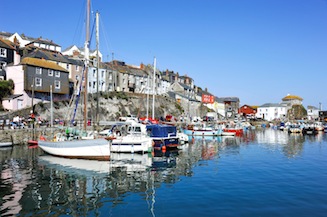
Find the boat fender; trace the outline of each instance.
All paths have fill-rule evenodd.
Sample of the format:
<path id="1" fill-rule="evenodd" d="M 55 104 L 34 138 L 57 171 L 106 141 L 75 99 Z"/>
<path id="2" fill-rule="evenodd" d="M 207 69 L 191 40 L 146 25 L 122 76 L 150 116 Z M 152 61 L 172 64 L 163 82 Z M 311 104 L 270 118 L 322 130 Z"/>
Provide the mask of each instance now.
<path id="1" fill-rule="evenodd" d="M 40 137 L 41 142 L 42 141 L 46 141 L 45 137 L 42 135 Z"/>
<path id="2" fill-rule="evenodd" d="M 166 151 L 166 146 L 162 146 L 162 152 L 165 153 Z"/>

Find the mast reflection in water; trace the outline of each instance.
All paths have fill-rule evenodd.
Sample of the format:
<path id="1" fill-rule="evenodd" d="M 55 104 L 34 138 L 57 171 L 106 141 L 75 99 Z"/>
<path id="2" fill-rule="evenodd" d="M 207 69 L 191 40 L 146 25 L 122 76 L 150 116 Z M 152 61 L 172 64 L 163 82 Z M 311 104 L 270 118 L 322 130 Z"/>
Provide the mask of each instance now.
<path id="1" fill-rule="evenodd" d="M 268 215 L 281 216 L 323 216 L 327 211 L 327 190 L 325 186 L 327 179 L 326 165 L 327 143 L 325 133 L 314 136 L 304 136 L 300 134 L 291 134 L 266 128 L 266 130 L 246 131 L 241 137 L 209 137 L 190 138 L 190 142 L 182 146 L 178 150 L 156 151 L 151 154 L 112 154 L 112 161 L 94 161 L 59 158 L 47 155 L 37 148 L 29 149 L 23 145 L 0 150 L 1 170 L 1 216 L 190 216 L 194 215 L 209 216 L 226 215 L 249 216 L 264 216 Z"/>

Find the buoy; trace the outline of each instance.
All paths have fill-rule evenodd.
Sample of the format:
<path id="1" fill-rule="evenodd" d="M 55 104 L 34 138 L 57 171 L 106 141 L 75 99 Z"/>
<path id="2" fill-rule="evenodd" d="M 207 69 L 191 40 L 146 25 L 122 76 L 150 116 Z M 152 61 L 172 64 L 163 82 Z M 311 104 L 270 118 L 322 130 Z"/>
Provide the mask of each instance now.
<path id="1" fill-rule="evenodd" d="M 166 146 L 162 146 L 162 152 L 166 152 Z"/>
<path id="2" fill-rule="evenodd" d="M 41 135 L 40 138 L 41 141 L 46 141 L 45 137 Z"/>

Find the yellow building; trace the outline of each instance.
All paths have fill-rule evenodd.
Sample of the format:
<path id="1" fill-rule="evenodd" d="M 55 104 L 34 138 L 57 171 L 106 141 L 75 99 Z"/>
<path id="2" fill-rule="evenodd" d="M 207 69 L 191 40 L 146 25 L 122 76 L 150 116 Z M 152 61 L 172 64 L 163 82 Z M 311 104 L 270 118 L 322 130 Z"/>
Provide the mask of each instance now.
<path id="1" fill-rule="evenodd" d="M 303 99 L 301 97 L 294 95 L 292 95 L 288 94 L 288 95 L 283 98 L 282 97 L 282 102 L 287 104 L 289 106 L 298 105 L 302 105 L 302 103 Z"/>

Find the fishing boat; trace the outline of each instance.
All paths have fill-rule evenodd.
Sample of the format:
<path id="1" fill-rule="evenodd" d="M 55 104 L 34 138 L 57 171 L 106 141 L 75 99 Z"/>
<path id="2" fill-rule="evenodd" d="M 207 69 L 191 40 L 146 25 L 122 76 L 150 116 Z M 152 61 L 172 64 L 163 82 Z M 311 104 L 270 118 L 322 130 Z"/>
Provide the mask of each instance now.
<path id="1" fill-rule="evenodd" d="M 215 128 L 211 126 L 207 126 L 204 124 L 189 124 L 184 130 L 184 132 L 186 135 L 194 137 L 195 136 L 217 136 L 221 135 L 222 130 L 220 129 L 215 129 Z"/>
<path id="2" fill-rule="evenodd" d="M 235 136 L 236 134 L 236 132 L 232 132 L 224 131 L 221 133 L 221 136 Z"/>
<path id="3" fill-rule="evenodd" d="M 154 143 L 154 148 L 158 149 L 165 148 L 176 148 L 180 145 L 179 142 L 179 137 L 177 134 L 177 130 L 176 126 L 157 124 L 148 124 L 150 125 L 146 125 L 146 129 L 147 133 L 152 139 Z"/>
<path id="4" fill-rule="evenodd" d="M 146 125 L 133 121 L 131 122 L 125 122 L 126 125 L 120 125 L 120 129 L 125 129 L 127 130 L 115 130 L 114 126 L 111 131 L 113 133 L 108 137 L 110 141 L 111 152 L 126 153 L 136 153 L 140 152 L 141 153 L 150 152 L 152 151 L 153 141 L 151 137 L 147 135 L 146 130 Z M 119 124 L 115 125 L 116 126 Z"/>
<path id="5" fill-rule="evenodd" d="M 91 138 L 87 135 L 87 139 L 82 139 L 83 135 L 79 134 L 79 130 L 66 128 L 64 133 L 60 133 L 56 135 L 56 138 L 48 138 L 48 139 L 44 136 L 38 140 L 38 144 L 41 149 L 47 153 L 52 155 L 57 156 L 68 158 L 89 159 L 106 160 L 110 160 L 110 151 L 109 142 L 104 138 L 97 138 L 94 133 Z M 84 72 L 82 78 L 85 79 L 85 83 L 87 83 L 89 58 L 89 26 L 90 4 L 90 0 L 87 0 L 87 11 L 86 34 L 85 46 L 84 63 Z M 87 132 L 87 104 L 87 85 L 84 85 L 84 108 L 83 112 L 84 124 L 84 132 Z M 79 92 L 77 100 L 83 86 L 83 82 L 80 82 Z M 73 124 L 74 122 L 75 112 L 70 123 Z M 50 85 L 50 93 L 52 93 L 52 88 Z M 75 107 L 74 112 L 78 109 Z M 76 107 L 78 104 L 76 102 Z M 97 18 L 98 20 L 98 13 Z"/>
<path id="6" fill-rule="evenodd" d="M 318 132 L 314 124 L 308 124 L 304 125 L 304 126 L 302 130 L 302 134 L 309 135 L 316 135 Z"/>
<path id="7" fill-rule="evenodd" d="M 226 133 L 233 133 L 237 136 L 241 136 L 243 133 L 243 129 L 241 128 L 227 128 L 223 129 L 223 132 Z"/>

